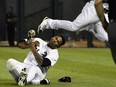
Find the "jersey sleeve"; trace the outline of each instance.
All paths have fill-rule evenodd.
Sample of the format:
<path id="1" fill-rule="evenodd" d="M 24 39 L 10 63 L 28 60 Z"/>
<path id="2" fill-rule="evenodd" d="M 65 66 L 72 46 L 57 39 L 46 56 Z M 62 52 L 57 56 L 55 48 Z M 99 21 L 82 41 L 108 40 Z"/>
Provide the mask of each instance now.
<path id="1" fill-rule="evenodd" d="M 59 50 L 55 49 L 53 50 L 47 54 L 46 58 L 48 58 L 51 62 L 51 66 L 52 66 L 57 62 L 59 57 L 58 51 Z"/>

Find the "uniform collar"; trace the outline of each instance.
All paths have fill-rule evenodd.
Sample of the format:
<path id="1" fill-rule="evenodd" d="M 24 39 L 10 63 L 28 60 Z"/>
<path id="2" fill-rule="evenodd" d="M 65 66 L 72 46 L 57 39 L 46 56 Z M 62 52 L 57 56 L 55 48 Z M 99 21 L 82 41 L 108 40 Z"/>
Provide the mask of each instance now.
<path id="1" fill-rule="evenodd" d="M 48 47 L 52 49 L 56 49 L 56 47 L 54 47 L 49 44 L 47 44 Z"/>

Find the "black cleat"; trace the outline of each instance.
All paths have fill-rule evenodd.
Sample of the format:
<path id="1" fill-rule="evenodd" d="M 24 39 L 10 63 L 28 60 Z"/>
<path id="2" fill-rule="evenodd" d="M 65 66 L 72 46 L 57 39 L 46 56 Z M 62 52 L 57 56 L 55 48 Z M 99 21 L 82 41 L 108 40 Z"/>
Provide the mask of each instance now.
<path id="1" fill-rule="evenodd" d="M 23 86 L 27 84 L 27 79 L 26 81 L 27 76 L 26 69 L 27 68 L 22 69 L 20 76 L 18 80 L 18 84 L 19 86 Z"/>
<path id="2" fill-rule="evenodd" d="M 40 81 L 40 84 L 47 85 L 51 84 L 50 83 L 50 81 L 46 79 L 44 79 Z"/>

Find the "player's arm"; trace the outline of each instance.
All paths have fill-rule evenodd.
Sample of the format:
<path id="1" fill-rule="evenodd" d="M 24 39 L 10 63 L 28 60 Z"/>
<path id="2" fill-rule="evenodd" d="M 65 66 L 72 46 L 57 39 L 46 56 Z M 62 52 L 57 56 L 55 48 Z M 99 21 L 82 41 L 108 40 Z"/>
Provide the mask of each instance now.
<path id="1" fill-rule="evenodd" d="M 102 0 L 95 0 L 95 5 L 99 4 L 104 1 Z"/>
<path id="2" fill-rule="evenodd" d="M 35 42 L 33 37 L 37 34 L 36 33 L 35 30 L 31 29 L 33 30 L 29 30 L 27 34 L 27 39 L 22 40 L 17 43 L 17 46 L 22 49 L 30 48 L 30 45 L 28 45 L 32 42 Z"/>
<path id="3" fill-rule="evenodd" d="M 108 24 L 104 16 L 103 1 L 104 0 L 95 0 L 95 8 L 98 16 L 100 20 L 101 21 L 104 28 L 107 28 Z"/>
<path id="4" fill-rule="evenodd" d="M 104 23 L 104 14 L 103 5 L 101 4 L 103 4 L 102 0 L 95 0 L 95 7 L 97 14 L 99 18 L 102 23 L 103 25 Z"/>
<path id="5" fill-rule="evenodd" d="M 23 49 L 30 48 L 30 45 L 25 42 L 27 41 L 24 40 L 22 40 L 18 42 L 17 45 L 19 48 Z"/>
<path id="6" fill-rule="evenodd" d="M 34 55 L 36 60 L 42 67 L 51 66 L 51 61 L 47 58 L 42 58 L 40 54 L 37 52 L 36 47 L 37 46 L 40 44 L 37 42 L 33 42 L 31 43 L 30 44 L 30 48 L 33 53 L 33 55 Z"/>
<path id="7" fill-rule="evenodd" d="M 29 44 L 30 46 L 30 48 L 32 52 L 35 57 L 36 60 L 41 66 L 43 62 L 43 60 L 38 52 L 37 53 L 36 46 L 38 45 L 37 42 L 33 42 Z"/>

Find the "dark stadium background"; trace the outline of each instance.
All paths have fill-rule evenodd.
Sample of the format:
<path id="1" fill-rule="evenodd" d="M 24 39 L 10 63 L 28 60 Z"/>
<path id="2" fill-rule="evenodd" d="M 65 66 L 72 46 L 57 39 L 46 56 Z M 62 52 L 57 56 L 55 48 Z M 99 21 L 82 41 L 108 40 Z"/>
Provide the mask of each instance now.
<path id="1" fill-rule="evenodd" d="M 72 21 L 78 16 L 81 11 L 81 10 L 85 4 L 87 0 L 0 0 L 0 42 L 5 41 L 7 41 L 7 34 L 5 20 L 5 15 L 8 10 L 9 5 L 10 6 L 13 6 L 18 19 L 17 25 L 15 33 L 16 34 L 15 39 L 17 41 L 21 39 L 26 37 L 27 35 L 27 31 L 31 29 L 33 29 L 37 30 L 38 25 L 40 24 L 43 18 L 47 16 L 51 18 L 60 19 L 68 20 Z M 42 37 L 40 38 L 47 40 L 51 38 L 53 36 L 58 34 L 62 34 L 66 39 L 68 42 L 68 40 L 75 41 L 85 40 L 89 42 L 90 40 L 90 42 L 93 40 L 91 39 L 96 39 L 89 33 L 85 31 L 82 32 L 77 36 L 75 32 L 72 32 L 60 29 L 61 30 L 55 31 L 57 30 L 46 30 L 41 34 L 36 36 Z M 91 45 L 91 43 L 89 44 Z"/>

